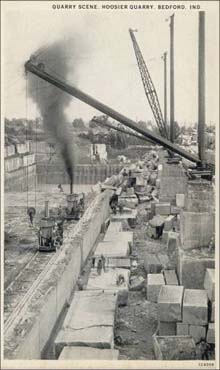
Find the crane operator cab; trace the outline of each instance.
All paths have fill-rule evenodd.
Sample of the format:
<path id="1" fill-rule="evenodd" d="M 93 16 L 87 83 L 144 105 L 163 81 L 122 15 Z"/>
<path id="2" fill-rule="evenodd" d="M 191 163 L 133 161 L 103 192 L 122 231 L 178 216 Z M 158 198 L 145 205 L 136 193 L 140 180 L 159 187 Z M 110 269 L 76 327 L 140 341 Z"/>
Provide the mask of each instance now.
<path id="1" fill-rule="evenodd" d="M 74 193 L 72 194 L 67 195 L 67 199 L 66 218 L 68 220 L 79 220 L 82 216 L 84 211 L 85 203 L 85 193 L 75 194 Z"/>
<path id="2" fill-rule="evenodd" d="M 45 217 L 41 219 L 39 231 L 38 235 L 39 245 L 39 251 L 43 251 L 48 252 L 56 251 L 56 249 L 62 245 L 63 241 L 63 221 L 61 220 L 57 220 Z"/>

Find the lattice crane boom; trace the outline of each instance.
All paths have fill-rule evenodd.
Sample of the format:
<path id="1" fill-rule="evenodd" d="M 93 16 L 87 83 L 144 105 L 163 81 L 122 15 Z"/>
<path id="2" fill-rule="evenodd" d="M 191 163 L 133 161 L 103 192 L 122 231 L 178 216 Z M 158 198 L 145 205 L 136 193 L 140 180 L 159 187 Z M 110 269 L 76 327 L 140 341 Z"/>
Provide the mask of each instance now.
<path id="1" fill-rule="evenodd" d="M 168 134 L 166 126 L 164 122 L 164 121 L 158 97 L 152 80 L 144 59 L 136 39 L 134 33 L 138 31 L 136 30 L 129 29 L 129 31 L 132 41 L 134 49 L 135 54 L 137 61 L 141 77 L 143 83 L 144 89 L 146 95 L 152 111 L 157 125 L 159 129 L 160 134 L 165 137 L 168 138 Z"/>

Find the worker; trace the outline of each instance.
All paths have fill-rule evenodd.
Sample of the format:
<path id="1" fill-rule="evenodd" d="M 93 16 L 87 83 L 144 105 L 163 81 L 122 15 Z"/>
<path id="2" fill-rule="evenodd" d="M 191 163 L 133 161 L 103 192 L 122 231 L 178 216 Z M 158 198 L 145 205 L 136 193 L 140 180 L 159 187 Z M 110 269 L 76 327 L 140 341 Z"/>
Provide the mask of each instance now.
<path id="1" fill-rule="evenodd" d="M 201 356 L 201 359 L 204 360 L 209 360 L 209 355 L 210 345 L 206 342 L 204 338 L 203 337 L 199 344 L 199 348 Z"/>
<path id="2" fill-rule="evenodd" d="M 97 271 L 98 275 L 101 275 L 103 265 L 102 264 L 102 259 L 99 259 L 98 262 L 97 267 Z"/>
<path id="3" fill-rule="evenodd" d="M 106 261 L 104 256 L 102 253 L 101 257 L 102 261 L 102 266 L 104 273 L 106 271 L 105 268 L 105 263 Z"/>
<path id="4" fill-rule="evenodd" d="M 116 214 L 118 202 L 118 195 L 114 193 L 111 198 L 109 202 L 109 204 L 114 214 Z"/>
<path id="5" fill-rule="evenodd" d="M 60 191 L 60 192 L 64 192 L 63 188 L 61 184 L 60 185 L 59 183 L 58 188 Z"/>
<path id="6" fill-rule="evenodd" d="M 29 215 L 30 223 L 33 227 L 33 221 L 34 217 L 33 212 L 30 212 Z"/>

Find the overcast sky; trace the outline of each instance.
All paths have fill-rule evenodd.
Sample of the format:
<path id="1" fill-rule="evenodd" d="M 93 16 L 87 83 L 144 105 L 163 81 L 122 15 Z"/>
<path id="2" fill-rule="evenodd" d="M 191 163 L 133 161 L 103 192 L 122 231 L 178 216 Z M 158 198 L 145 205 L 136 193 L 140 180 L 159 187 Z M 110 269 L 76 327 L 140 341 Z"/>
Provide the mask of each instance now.
<path id="1" fill-rule="evenodd" d="M 100 100 L 104 103 L 135 120 L 147 120 L 152 119 L 152 114 L 145 95 L 128 29 L 137 27 L 136 37 L 146 62 L 158 94 L 163 112 L 163 62 L 161 58 L 164 51 L 169 51 L 169 21 L 165 21 L 174 11 L 123 10 L 119 11 L 89 10 L 52 10 L 52 2 L 33 2 L 29 4 L 18 2 L 4 3 L 4 25 L 3 46 L 4 58 L 3 62 L 4 72 L 5 116 L 9 118 L 14 117 L 18 118 L 23 117 L 33 118 L 39 116 L 36 105 L 29 99 L 26 105 L 24 62 L 41 46 L 74 36 L 76 40 L 77 65 L 74 64 L 74 57 L 69 55 L 70 62 L 77 76 L 77 86 L 85 92 Z M 197 121 L 198 47 L 198 11 L 175 11 L 175 118 L 178 122 L 188 124 Z M 217 123 L 218 119 L 218 9 L 215 3 L 210 2 L 206 15 L 206 123 Z M 79 116 L 87 120 L 100 113 L 83 103 L 73 98 L 66 111 L 67 116 L 70 121 Z M 73 81 L 70 73 L 68 77 L 69 82 Z M 168 72 L 169 70 L 169 53 L 168 55 Z M 201 2 L 204 9 L 205 2 Z"/>

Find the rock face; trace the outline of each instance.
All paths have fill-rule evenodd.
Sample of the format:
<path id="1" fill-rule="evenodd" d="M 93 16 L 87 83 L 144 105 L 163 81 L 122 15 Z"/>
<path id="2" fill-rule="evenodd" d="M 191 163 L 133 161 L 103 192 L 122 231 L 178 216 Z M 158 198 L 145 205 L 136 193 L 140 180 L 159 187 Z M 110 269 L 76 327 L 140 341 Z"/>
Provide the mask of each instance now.
<path id="1" fill-rule="evenodd" d="M 205 290 L 191 289 L 186 289 L 184 294 L 183 305 L 183 323 L 185 323 L 193 325 L 206 325 L 208 321 L 208 300 L 207 295 Z"/>
<path id="2" fill-rule="evenodd" d="M 213 235 L 215 226 L 215 220 L 214 213 L 204 212 L 199 212 L 201 213 L 195 212 L 183 211 L 181 215 L 180 224 L 180 231 L 182 248 L 188 250 L 186 249 L 191 249 L 203 247 L 207 247 Z"/>
<path id="3" fill-rule="evenodd" d="M 183 250 L 179 248 L 178 263 L 178 272 L 180 284 L 184 286 L 187 289 L 204 289 L 204 282 L 206 270 L 208 268 L 214 268 L 215 264 L 214 255 L 209 256 L 197 249 L 191 250 Z"/>
<path id="4" fill-rule="evenodd" d="M 207 268 L 206 271 L 204 283 L 204 289 L 206 290 L 208 297 L 212 302 L 215 301 L 215 269 L 211 269 Z"/>
<path id="5" fill-rule="evenodd" d="M 156 360 L 196 360 L 196 348 L 194 340 L 191 336 L 153 336 L 154 347 L 154 351 Z"/>
<path id="6" fill-rule="evenodd" d="M 177 322 L 182 320 L 182 303 L 184 288 L 183 286 L 162 286 L 160 292 L 158 299 L 158 313 L 159 319 L 160 321 L 169 322 Z"/>

